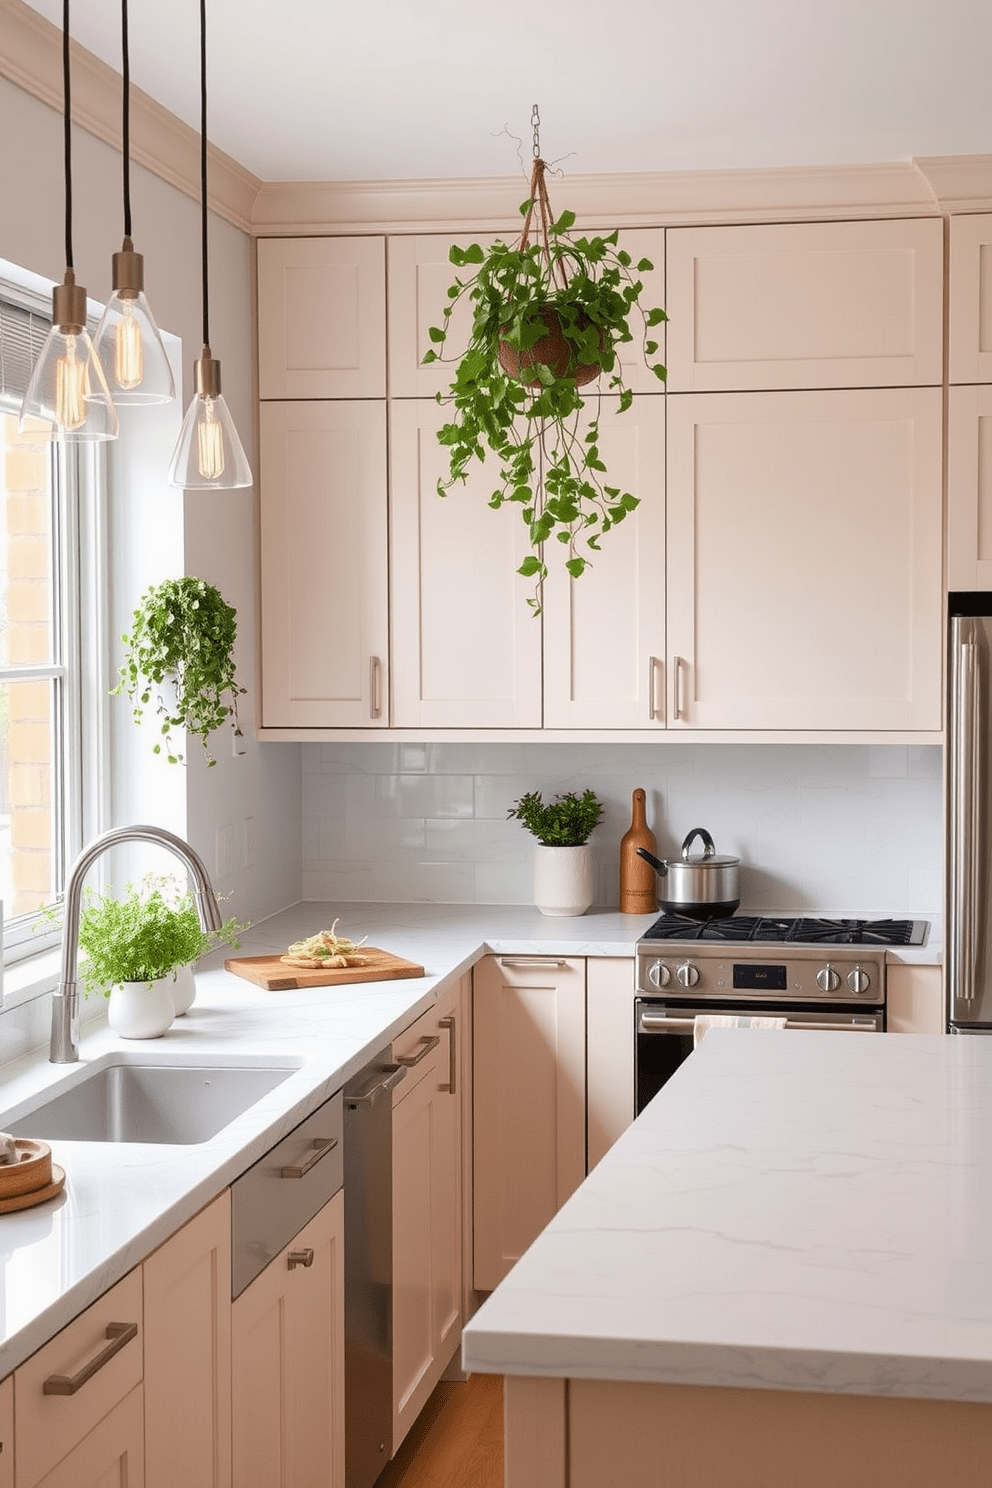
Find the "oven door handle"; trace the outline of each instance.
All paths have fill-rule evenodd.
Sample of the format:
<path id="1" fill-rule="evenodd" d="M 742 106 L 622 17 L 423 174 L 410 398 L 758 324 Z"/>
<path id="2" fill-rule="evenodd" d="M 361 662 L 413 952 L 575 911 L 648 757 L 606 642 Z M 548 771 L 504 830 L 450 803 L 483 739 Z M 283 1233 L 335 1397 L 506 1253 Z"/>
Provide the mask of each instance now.
<path id="1" fill-rule="evenodd" d="M 834 1031 L 878 1032 L 878 1023 L 874 1017 L 853 1015 L 849 1021 L 809 1021 L 786 1019 L 785 1030 Z M 638 1030 L 646 1033 L 659 1032 L 694 1032 L 695 1017 L 670 1017 L 640 1012 Z"/>

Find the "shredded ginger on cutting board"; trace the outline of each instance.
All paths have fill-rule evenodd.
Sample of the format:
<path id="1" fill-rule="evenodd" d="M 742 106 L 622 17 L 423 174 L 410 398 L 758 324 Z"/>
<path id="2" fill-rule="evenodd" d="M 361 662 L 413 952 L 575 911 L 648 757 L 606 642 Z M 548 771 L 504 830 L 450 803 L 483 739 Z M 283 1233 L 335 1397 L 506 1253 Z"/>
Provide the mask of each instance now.
<path id="1" fill-rule="evenodd" d="M 336 918 L 330 930 L 325 930 L 290 945 L 288 952 L 280 957 L 281 962 L 294 966 L 342 968 L 353 965 L 365 965 L 368 959 L 357 953 L 368 937 L 356 942 L 346 936 L 337 936 L 336 931 L 339 922 Z"/>

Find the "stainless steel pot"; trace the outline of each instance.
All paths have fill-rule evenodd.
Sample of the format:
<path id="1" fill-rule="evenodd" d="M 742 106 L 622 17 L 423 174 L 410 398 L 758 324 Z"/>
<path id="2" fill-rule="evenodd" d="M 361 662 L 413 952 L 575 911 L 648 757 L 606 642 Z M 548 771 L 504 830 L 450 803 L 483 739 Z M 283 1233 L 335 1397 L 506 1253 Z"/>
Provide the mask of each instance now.
<path id="1" fill-rule="evenodd" d="M 659 902 L 663 912 L 698 918 L 722 917 L 732 915 L 740 904 L 739 881 L 739 857 L 717 854 L 712 838 L 706 829 L 694 828 L 686 835 L 681 847 L 681 858 L 661 861 L 644 848 L 637 849 L 638 855 L 651 864 L 664 881 Z M 702 856 L 689 857 L 689 848 L 697 837 L 703 845 Z"/>

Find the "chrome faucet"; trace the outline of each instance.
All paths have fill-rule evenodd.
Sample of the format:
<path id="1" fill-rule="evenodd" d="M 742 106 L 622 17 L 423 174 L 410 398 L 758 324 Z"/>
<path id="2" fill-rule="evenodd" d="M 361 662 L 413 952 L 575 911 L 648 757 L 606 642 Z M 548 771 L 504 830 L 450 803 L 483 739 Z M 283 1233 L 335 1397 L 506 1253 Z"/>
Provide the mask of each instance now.
<path id="1" fill-rule="evenodd" d="M 53 995 L 50 1063 L 71 1063 L 79 1060 L 79 996 L 76 979 L 78 954 L 78 934 L 83 880 L 92 863 L 107 850 L 117 845 L 132 842 L 151 842 L 167 848 L 186 865 L 194 881 L 194 897 L 201 927 L 204 931 L 219 930 L 223 922 L 219 905 L 202 860 L 184 840 L 161 828 L 148 825 L 134 825 L 109 830 L 98 836 L 80 853 L 70 870 L 65 895 L 60 981 Z"/>

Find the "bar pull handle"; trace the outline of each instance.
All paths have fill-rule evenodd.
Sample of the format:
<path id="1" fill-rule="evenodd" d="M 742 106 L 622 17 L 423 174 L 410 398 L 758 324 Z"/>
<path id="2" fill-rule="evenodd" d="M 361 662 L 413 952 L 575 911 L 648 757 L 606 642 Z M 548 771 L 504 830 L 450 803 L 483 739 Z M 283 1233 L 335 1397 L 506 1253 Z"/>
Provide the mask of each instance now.
<path id="1" fill-rule="evenodd" d="M 663 681 L 664 669 L 664 663 L 660 658 L 650 655 L 649 660 L 648 695 L 648 719 L 664 721 L 664 709 L 663 705 L 664 693 Z"/>
<path id="2" fill-rule="evenodd" d="M 684 663 L 684 659 L 676 655 L 672 661 L 673 695 L 673 719 L 684 719 L 684 708 L 682 690 L 682 674 Z"/>
<path id="3" fill-rule="evenodd" d="M 363 1107 L 372 1107 L 381 1095 L 392 1091 L 406 1076 L 406 1068 L 394 1065 L 382 1067 L 385 1078 L 378 1081 L 367 1090 L 356 1093 L 346 1093 L 344 1099 L 346 1107 L 353 1109 Z"/>
<path id="4" fill-rule="evenodd" d="M 313 1139 L 313 1151 L 303 1164 L 283 1166 L 280 1170 L 280 1178 L 299 1179 L 304 1177 L 319 1161 L 330 1153 L 338 1144 L 337 1138 L 322 1138 L 318 1137 Z"/>
<path id="5" fill-rule="evenodd" d="M 834 1022 L 821 1022 L 786 1019 L 785 1030 L 805 1031 L 874 1032 L 880 1031 L 875 1019 L 869 1016 L 860 1017 L 853 1015 L 849 1021 L 838 1020 Z M 675 1017 L 653 1016 L 641 1013 L 640 1028 L 644 1031 L 694 1032 L 695 1019 L 691 1017 Z"/>
<path id="6" fill-rule="evenodd" d="M 422 1046 L 416 1054 L 400 1055 L 396 1056 L 396 1063 L 408 1068 L 418 1065 L 435 1048 L 440 1044 L 440 1035 L 423 1035 L 420 1042 Z"/>
<path id="7" fill-rule="evenodd" d="M 381 718 L 381 662 L 378 656 L 373 655 L 370 659 L 370 714 L 373 719 Z"/>
<path id="8" fill-rule="evenodd" d="M 132 1340 L 138 1335 L 138 1323 L 111 1323 L 106 1325 L 105 1337 L 110 1340 L 105 1347 L 75 1374 L 70 1376 L 58 1374 L 51 1375 L 43 1382 L 43 1394 L 67 1396 L 74 1394 Z"/>
<path id="9" fill-rule="evenodd" d="M 952 621 L 956 646 L 952 655 L 952 695 L 954 714 L 954 751 L 952 756 L 951 855 L 952 904 L 950 917 L 948 978 L 952 1008 L 955 1001 L 974 1002 L 975 990 L 976 921 L 978 912 L 977 880 L 980 833 L 977 818 L 980 703 L 977 648 L 973 625 L 961 616 Z"/>
<path id="10" fill-rule="evenodd" d="M 456 1073 L 457 1067 L 456 1044 L 456 1019 L 454 1015 L 450 1015 L 438 1019 L 438 1026 L 445 1029 L 448 1034 L 449 1060 L 449 1077 L 447 1083 L 440 1086 L 440 1090 L 454 1095 L 456 1091 Z"/>
<path id="11" fill-rule="evenodd" d="M 567 963 L 562 959 L 531 957 L 501 957 L 499 964 L 508 968 L 531 969 L 559 969 Z"/>
<path id="12" fill-rule="evenodd" d="M 307 1246 L 306 1248 L 288 1253 L 287 1260 L 288 1269 L 291 1270 L 298 1266 L 308 1268 L 312 1266 L 314 1261 L 314 1250 Z"/>

